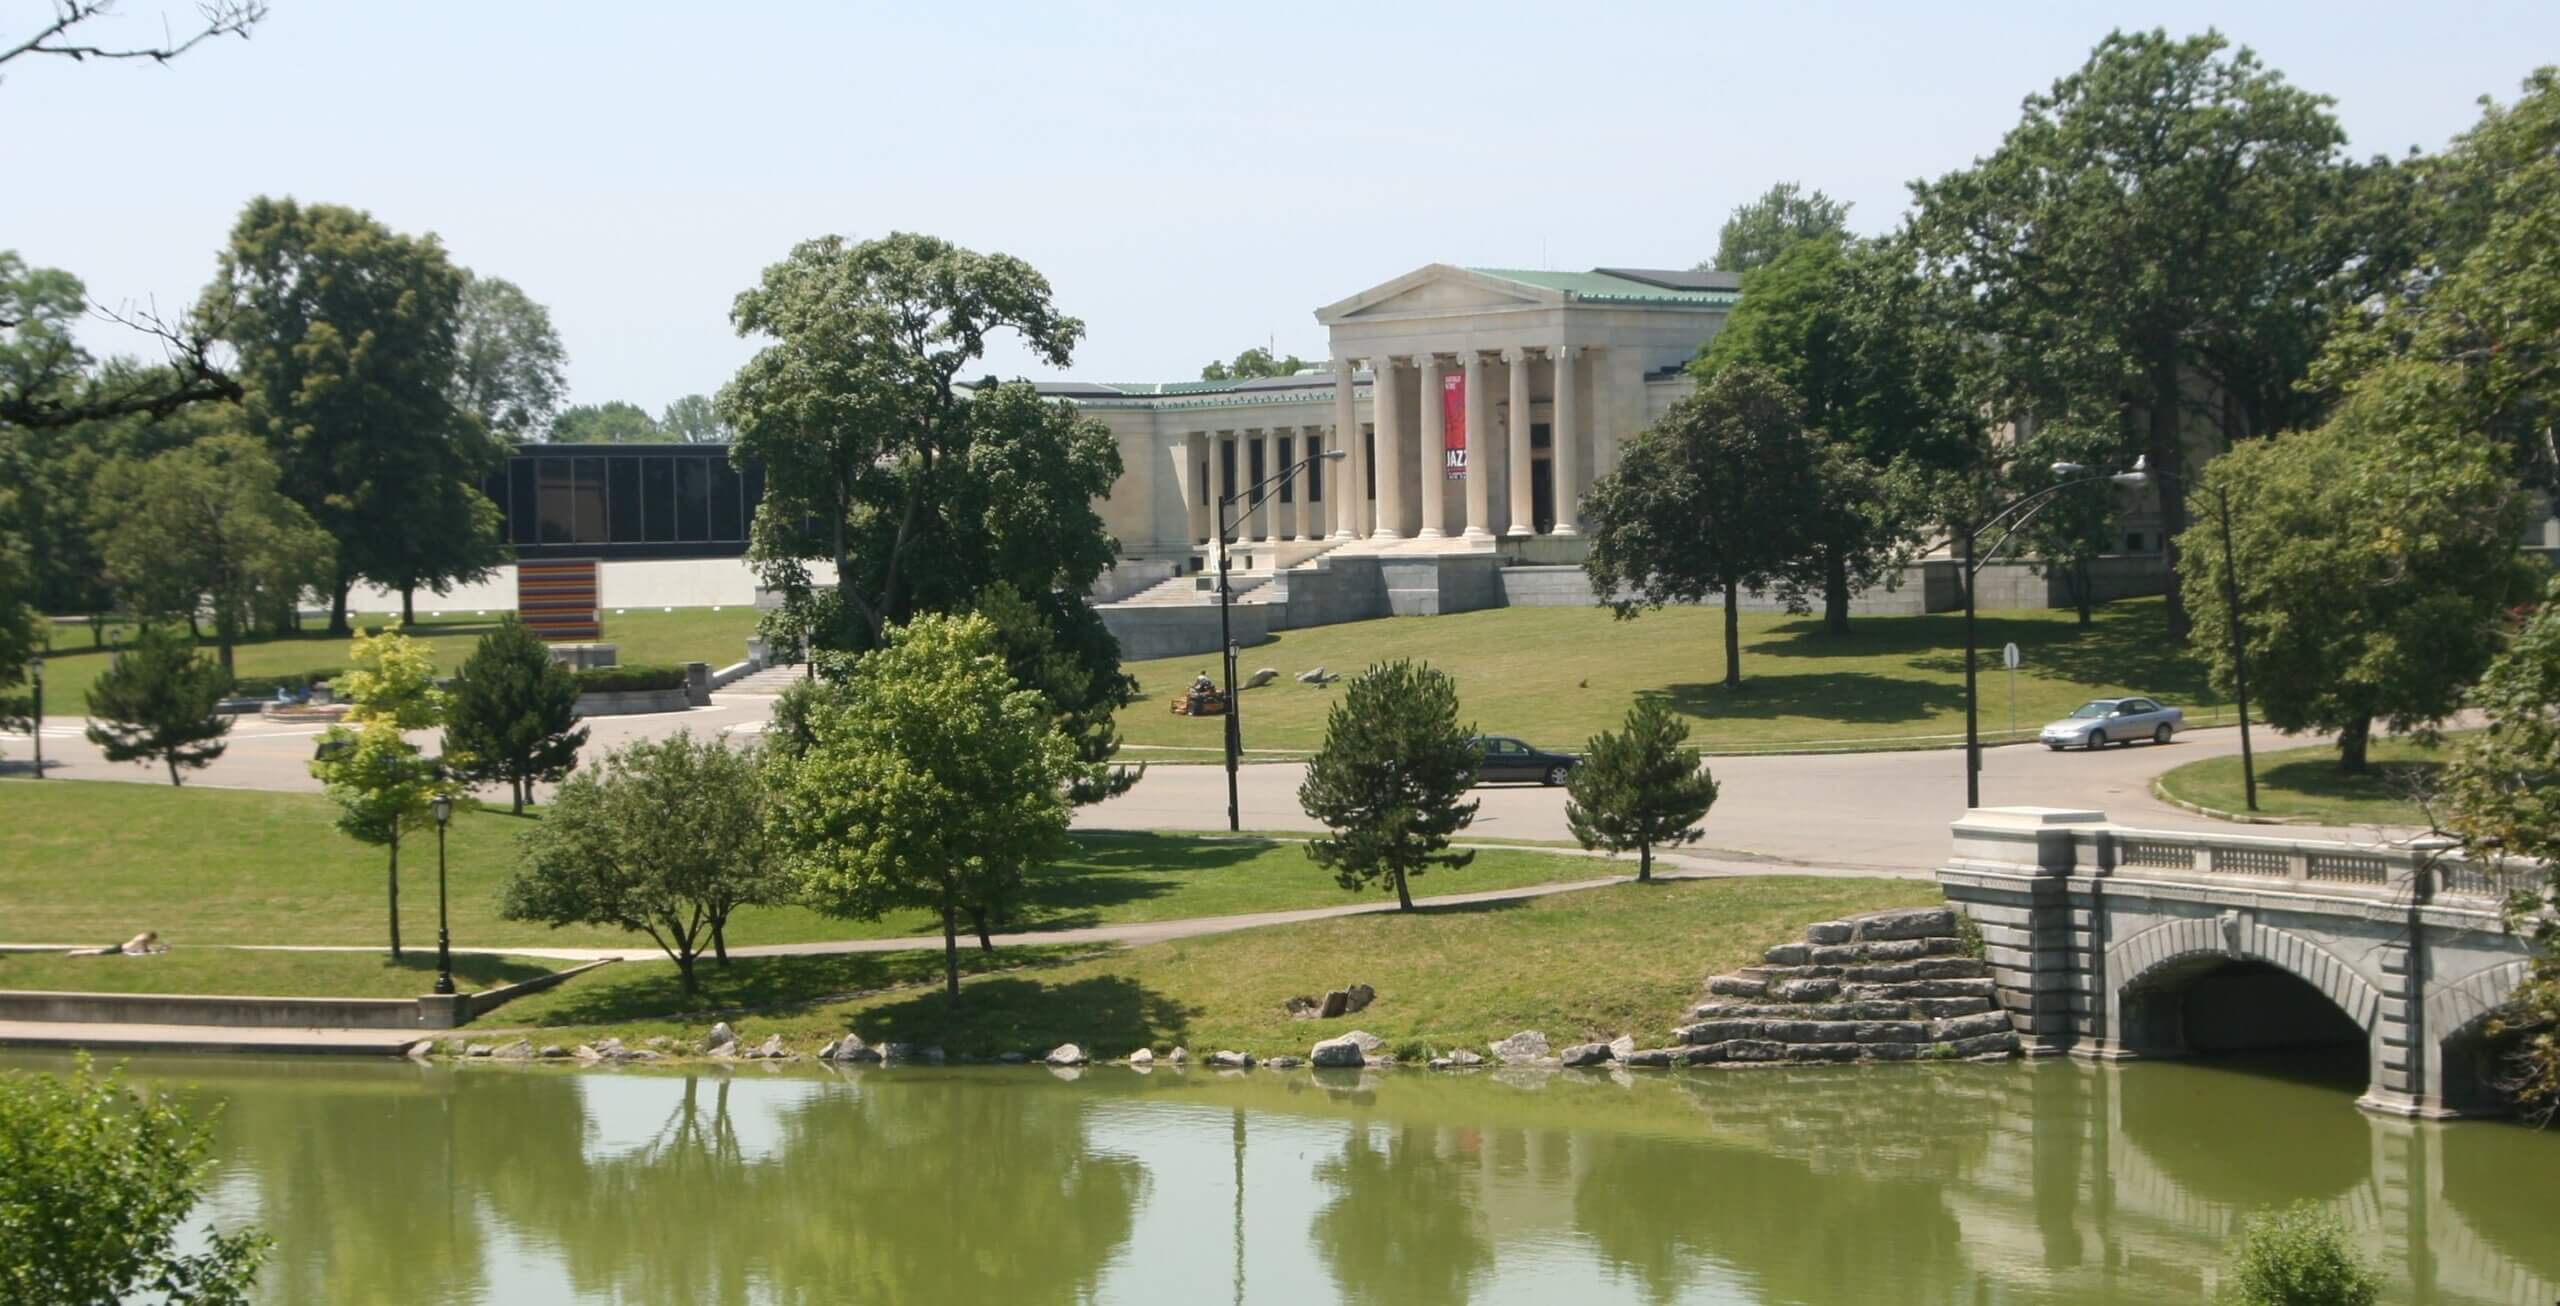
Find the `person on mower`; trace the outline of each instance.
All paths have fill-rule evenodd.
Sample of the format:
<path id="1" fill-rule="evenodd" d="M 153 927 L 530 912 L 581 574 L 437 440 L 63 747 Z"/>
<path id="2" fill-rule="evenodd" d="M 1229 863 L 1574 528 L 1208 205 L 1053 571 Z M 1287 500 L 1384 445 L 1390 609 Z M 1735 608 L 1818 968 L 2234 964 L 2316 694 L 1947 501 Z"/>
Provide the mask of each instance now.
<path id="1" fill-rule="evenodd" d="M 1202 671 L 1196 675 L 1189 689 L 1187 708 L 1190 715 L 1200 715 L 1205 700 L 1215 693 L 1215 685 L 1206 672 Z"/>

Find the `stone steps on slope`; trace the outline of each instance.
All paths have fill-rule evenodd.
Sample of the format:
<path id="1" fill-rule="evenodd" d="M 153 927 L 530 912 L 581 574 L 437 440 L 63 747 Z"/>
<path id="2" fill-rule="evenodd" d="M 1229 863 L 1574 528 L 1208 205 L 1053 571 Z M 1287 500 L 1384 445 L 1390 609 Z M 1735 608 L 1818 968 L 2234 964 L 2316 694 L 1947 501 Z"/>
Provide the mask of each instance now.
<path id="1" fill-rule="evenodd" d="M 1925 957 L 1956 955 L 1963 951 L 1964 943 L 1960 938 L 1951 934 L 1921 938 L 1821 945 L 1800 942 L 1776 945 L 1765 950 L 1763 960 L 1768 965 L 1832 965 L 1913 960 Z"/>
<path id="2" fill-rule="evenodd" d="M 1676 1041 L 1687 1047 L 1741 1041 L 1758 1041 L 1793 1044 L 1911 1043 L 1923 1046 L 1956 1042 L 2011 1030 L 2007 1015 L 1997 1010 L 1948 1018 L 1908 1020 L 1821 1020 L 1754 1017 L 1718 1017 L 1675 1030 Z"/>
<path id="3" fill-rule="evenodd" d="M 1687 1014 L 1691 1021 L 1744 1018 L 1767 1018 L 1813 1020 L 1893 1020 L 1950 1018 L 1994 1010 L 1990 997 L 1938 998 L 1919 997 L 1895 1000 L 1870 1000 L 1799 1004 L 1712 1000 L 1697 1003 Z"/>

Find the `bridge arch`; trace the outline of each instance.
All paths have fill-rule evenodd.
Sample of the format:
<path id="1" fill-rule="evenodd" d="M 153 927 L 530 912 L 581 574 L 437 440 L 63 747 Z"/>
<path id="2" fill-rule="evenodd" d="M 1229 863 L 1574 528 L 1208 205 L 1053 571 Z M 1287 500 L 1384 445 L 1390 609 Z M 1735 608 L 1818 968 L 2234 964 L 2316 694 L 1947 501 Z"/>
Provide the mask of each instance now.
<path id="1" fill-rule="evenodd" d="M 2134 1054 L 2181 1054 L 2198 1049 L 2185 1001 L 2190 984 L 2223 975 L 2245 982 L 2254 974 L 2280 974 L 2297 983 L 2261 990 L 2279 1005 L 2271 1017 L 2284 1028 L 2250 1041 L 2268 1046 L 2363 1041 L 2367 1076 L 2378 1079 L 2384 1056 L 2381 1026 L 2385 995 L 2346 960 L 2305 935 L 2235 913 L 2186 917 L 2165 920 L 2129 935 L 2106 950 L 2109 1027 L 2120 1050 Z M 2244 1024 L 2239 1013 L 2221 1012 L 2228 1025 Z M 2312 992 L 2325 1001 L 2326 1011 L 2307 999 Z"/>
<path id="2" fill-rule="evenodd" d="M 2491 1037 L 2486 1030 L 2489 1019 L 2509 1002 L 2523 982 L 2529 965 L 2523 959 L 2483 967 L 2466 977 L 2437 986 L 2423 1002 L 2424 1027 L 2432 1036 L 2428 1081 L 2434 1084 L 2439 1107 L 2447 1114 L 2502 1114 L 2513 1109 L 2504 1062 L 2516 1040 Z"/>

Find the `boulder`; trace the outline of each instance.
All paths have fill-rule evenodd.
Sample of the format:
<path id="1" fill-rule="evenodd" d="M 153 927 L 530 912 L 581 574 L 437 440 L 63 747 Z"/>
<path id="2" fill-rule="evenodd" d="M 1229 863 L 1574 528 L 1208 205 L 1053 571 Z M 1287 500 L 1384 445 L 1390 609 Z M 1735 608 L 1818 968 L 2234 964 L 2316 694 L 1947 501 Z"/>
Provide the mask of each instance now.
<path id="1" fill-rule="evenodd" d="M 1251 1054 L 1229 1050 L 1222 1050 L 1211 1054 L 1206 1058 L 1207 1064 L 1215 1068 L 1226 1069 L 1250 1069 L 1255 1063 L 1255 1059 Z"/>
<path id="2" fill-rule="evenodd" d="M 789 1056 L 783 1037 L 779 1033 L 771 1035 L 752 1052 L 747 1055 L 757 1059 L 783 1059 Z"/>
<path id="3" fill-rule="evenodd" d="M 1348 993 L 1344 990 L 1337 989 L 1326 992 L 1317 1015 L 1321 1019 L 1331 1019 L 1343 1015 L 1348 1008 Z"/>
<path id="4" fill-rule="evenodd" d="M 1259 688 L 1268 684 L 1280 674 L 1277 668 L 1265 667 L 1253 672 L 1242 688 L 1247 689 Z"/>
<path id="5" fill-rule="evenodd" d="M 1764 951 L 1764 962 L 1773 965 L 1800 965 L 1814 960 L 1812 946 L 1801 943 L 1793 943 L 1773 946 Z"/>
<path id="6" fill-rule="evenodd" d="M 1506 1065 L 1531 1063 L 1546 1059 L 1550 1054 L 1550 1046 L 1544 1034 L 1536 1031 L 1523 1031 L 1489 1046 L 1494 1058 Z"/>
<path id="7" fill-rule="evenodd" d="M 595 1062 L 603 1059 L 603 1054 L 595 1047 L 589 1044 L 582 1043 L 571 1049 L 571 1057 L 584 1062 Z"/>
<path id="8" fill-rule="evenodd" d="M 884 1063 L 891 1064 L 918 1059 L 920 1050 L 916 1045 L 902 1042 L 887 1042 L 877 1046 Z"/>
<path id="9" fill-rule="evenodd" d="M 1313 1019 L 1318 1017 L 1322 1004 L 1320 1000 L 1307 995 L 1295 995 L 1285 1000 L 1281 1008 L 1293 1019 Z"/>
<path id="10" fill-rule="evenodd" d="M 537 1051 L 536 1055 L 542 1059 L 567 1059 L 570 1055 L 568 1050 L 558 1045 L 543 1045 Z"/>
<path id="11" fill-rule="evenodd" d="M 535 1048 L 528 1040 L 518 1039 L 495 1048 L 489 1055 L 497 1059 L 519 1060 L 532 1059 L 535 1053 Z"/>
<path id="12" fill-rule="evenodd" d="M 1177 1045 L 1168 1052 L 1167 1060 L 1177 1066 L 1188 1062 L 1189 1055 L 1185 1047 Z"/>
<path id="13" fill-rule="evenodd" d="M 1313 1044 L 1309 1060 L 1317 1068 L 1357 1068 L 1366 1064 L 1365 1050 L 1357 1040 L 1348 1034 Z"/>
<path id="14" fill-rule="evenodd" d="M 1804 933 L 1805 941 L 1812 944 L 1836 944 L 1849 942 L 1855 934 L 1855 928 L 1849 921 L 1826 921 L 1808 926 Z"/>
<path id="15" fill-rule="evenodd" d="M 1130 1065 L 1137 1067 L 1151 1066 L 1155 1058 L 1151 1049 L 1142 1047 L 1132 1052 L 1127 1059 Z"/>
<path id="16" fill-rule="evenodd" d="M 1613 1059 L 1623 1062 L 1636 1050 L 1636 1043 L 1631 1035 L 1623 1035 L 1608 1044 Z"/>
<path id="17" fill-rule="evenodd" d="M 836 1042 L 833 1059 L 839 1062 L 878 1062 L 881 1058 L 881 1054 L 867 1045 L 857 1035 L 849 1033 Z"/>
<path id="18" fill-rule="evenodd" d="M 1325 666 L 1320 665 L 1297 674 L 1295 678 L 1300 683 L 1319 685 L 1325 684 L 1329 678 Z"/>
<path id="19" fill-rule="evenodd" d="M 705 1038 L 704 1047 L 705 1051 L 714 1051 L 723 1045 L 736 1043 L 737 1035 L 725 1021 L 716 1023 Z"/>
<path id="20" fill-rule="evenodd" d="M 1940 906 L 1881 910 L 1852 917 L 1846 922 L 1854 928 L 1854 938 L 1864 940 L 1899 940 L 1955 935 L 1956 917 L 1952 908 Z M 1835 940 L 1814 940 L 1818 942 L 1831 942 Z"/>
<path id="21" fill-rule="evenodd" d="M 1673 1065 L 1688 1049 L 1672 1048 L 1633 1050 L 1617 1059 L 1620 1063 L 1630 1067 L 1649 1068 L 1665 1068 Z"/>
<path id="22" fill-rule="evenodd" d="M 617 1036 L 599 1041 L 592 1045 L 594 1051 L 600 1058 L 611 1060 L 627 1059 L 632 1053 Z"/>
<path id="23" fill-rule="evenodd" d="M 675 1040 L 668 1036 L 661 1035 L 652 1037 L 646 1040 L 644 1046 L 653 1049 L 662 1051 L 671 1046 Z"/>
<path id="24" fill-rule="evenodd" d="M 487 1044 L 473 1043 L 467 1045 L 464 1055 L 471 1058 L 487 1058 L 494 1054 L 494 1046 Z"/>
<path id="25" fill-rule="evenodd" d="M 1567 1046 L 1559 1055 L 1560 1064 L 1568 1068 L 1593 1066 L 1603 1064 L 1613 1059 L 1613 1054 L 1609 1045 L 1595 1042 Z"/>
<path id="26" fill-rule="evenodd" d="M 1346 1013 L 1355 1014 L 1364 1010 L 1375 1000 L 1376 994 L 1374 988 L 1364 983 L 1354 983 L 1345 990 L 1346 998 Z"/>
<path id="27" fill-rule="evenodd" d="M 1293 1069 L 1301 1065 L 1306 1064 L 1302 1059 L 1292 1055 L 1282 1055 L 1268 1059 L 1262 1063 L 1266 1068 L 1283 1071 Z"/>
<path id="28" fill-rule="evenodd" d="M 418 1060 L 430 1059 L 435 1049 L 434 1040 L 420 1040 L 409 1045 L 404 1050 L 404 1056 Z"/>
<path id="29" fill-rule="evenodd" d="M 1075 1044 L 1067 1043 L 1060 1045 L 1046 1054 L 1043 1059 L 1047 1065 L 1062 1067 L 1083 1066 L 1090 1058 Z"/>
<path id="30" fill-rule="evenodd" d="M 1470 1050 L 1458 1049 L 1440 1059 L 1447 1062 L 1450 1068 L 1473 1068 L 1485 1064 L 1486 1058 Z"/>
<path id="31" fill-rule="evenodd" d="M 1353 1041 L 1360 1046 L 1365 1055 L 1374 1061 L 1385 1040 L 1364 1030 L 1355 1029 L 1344 1033 L 1338 1037 Z"/>

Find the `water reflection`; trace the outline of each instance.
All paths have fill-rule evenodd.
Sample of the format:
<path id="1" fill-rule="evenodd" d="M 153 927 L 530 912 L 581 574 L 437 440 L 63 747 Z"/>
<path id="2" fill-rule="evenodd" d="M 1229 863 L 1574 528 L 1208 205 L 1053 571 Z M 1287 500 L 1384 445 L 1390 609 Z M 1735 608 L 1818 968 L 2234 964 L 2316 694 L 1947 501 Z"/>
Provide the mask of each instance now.
<path id="1" fill-rule="evenodd" d="M 279 1240 L 263 1301 L 1131 1302 L 1212 1293 L 1240 1301 L 2031 1302 L 2149 1303 L 2208 1298 L 2229 1232 L 2250 1209 L 2307 1196 L 2331 1206 L 2396 1280 L 2395 1300 L 2542 1306 L 2560 1295 L 2560 1137 L 2499 1125 L 2434 1126 L 2379 1119 L 2352 1110 L 2353 1088 L 2185 1065 L 1910 1067 L 1499 1082 L 1489 1077 L 1134 1074 L 1104 1067 L 1066 1083 L 1033 1070 L 646 1074 L 191 1060 L 136 1063 L 135 1078 L 219 1103 L 220 1217 L 259 1221 Z"/>

